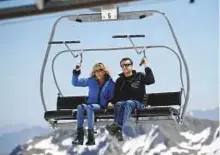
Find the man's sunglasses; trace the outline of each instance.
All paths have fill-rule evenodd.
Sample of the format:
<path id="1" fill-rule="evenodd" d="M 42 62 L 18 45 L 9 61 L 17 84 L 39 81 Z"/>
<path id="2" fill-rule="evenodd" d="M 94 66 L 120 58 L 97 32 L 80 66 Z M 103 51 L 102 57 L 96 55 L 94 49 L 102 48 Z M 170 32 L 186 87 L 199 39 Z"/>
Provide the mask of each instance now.
<path id="1" fill-rule="evenodd" d="M 132 64 L 121 64 L 121 68 L 128 67 Z"/>

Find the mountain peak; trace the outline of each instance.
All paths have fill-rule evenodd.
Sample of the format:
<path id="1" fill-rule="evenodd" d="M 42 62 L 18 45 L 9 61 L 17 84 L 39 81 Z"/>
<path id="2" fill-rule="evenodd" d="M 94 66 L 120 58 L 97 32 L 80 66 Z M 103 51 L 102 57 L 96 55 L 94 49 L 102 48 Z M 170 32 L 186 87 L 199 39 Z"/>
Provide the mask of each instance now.
<path id="1" fill-rule="evenodd" d="M 219 134 L 219 130 L 218 126 L 219 122 L 207 120 L 204 120 L 192 117 L 187 117 L 184 121 L 184 125 L 169 126 L 171 125 L 148 125 L 150 124 L 135 126 L 129 124 L 125 127 L 124 138 L 124 142 L 118 142 L 115 138 L 110 136 L 106 130 L 102 127 L 97 129 L 97 133 L 95 136 L 96 145 L 92 146 L 72 146 L 71 142 L 72 142 L 74 135 L 74 130 L 57 130 L 47 135 L 29 141 L 17 149 L 17 152 L 21 151 L 22 153 L 33 154 L 54 154 L 58 155 L 71 154 L 80 154 L 84 155 L 88 154 L 92 155 L 93 154 L 137 154 L 160 154 L 164 155 L 169 154 L 213 154 L 220 151 L 219 150 L 217 143 L 220 142 Z M 87 132 L 84 138 L 87 139 Z"/>

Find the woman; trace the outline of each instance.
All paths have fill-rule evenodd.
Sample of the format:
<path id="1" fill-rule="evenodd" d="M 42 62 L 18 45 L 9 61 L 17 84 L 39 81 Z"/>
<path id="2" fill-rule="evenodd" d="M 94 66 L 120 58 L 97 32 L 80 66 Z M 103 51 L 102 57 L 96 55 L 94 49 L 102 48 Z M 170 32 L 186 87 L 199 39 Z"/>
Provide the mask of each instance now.
<path id="1" fill-rule="evenodd" d="M 94 135 L 93 131 L 94 121 L 94 111 L 102 110 L 104 111 L 107 107 L 108 102 L 113 98 L 114 90 L 114 83 L 110 75 L 108 70 L 106 68 L 103 63 L 98 63 L 93 66 L 91 76 L 88 78 L 79 78 L 81 71 L 80 67 L 78 66 L 73 70 L 72 83 L 74 86 L 83 87 L 88 87 L 89 89 L 88 98 L 87 102 L 77 106 L 77 135 L 76 139 L 72 142 L 74 144 L 83 145 L 84 139 L 84 131 L 83 127 L 84 119 L 84 112 L 85 110 L 87 114 L 88 126 L 88 140 L 85 145 L 95 145 Z"/>

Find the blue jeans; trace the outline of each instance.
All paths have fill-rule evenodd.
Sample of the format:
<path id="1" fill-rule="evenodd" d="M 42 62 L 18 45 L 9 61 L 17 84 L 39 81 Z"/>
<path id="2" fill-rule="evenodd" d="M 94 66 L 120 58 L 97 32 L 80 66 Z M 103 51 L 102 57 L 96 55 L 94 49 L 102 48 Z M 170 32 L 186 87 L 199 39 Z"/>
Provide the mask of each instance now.
<path id="1" fill-rule="evenodd" d="M 134 100 L 129 100 L 125 101 L 120 101 L 115 104 L 114 111 L 114 121 L 117 125 L 123 129 L 123 128 L 126 123 L 126 122 L 128 119 L 132 111 L 133 110 L 135 109 L 140 110 L 144 108 L 144 104 L 141 103 L 141 102 Z"/>
<path id="2" fill-rule="evenodd" d="M 83 127 L 84 119 L 84 113 L 85 109 L 87 113 L 88 126 L 88 129 L 93 129 L 94 123 L 94 111 L 96 111 L 101 110 L 101 106 L 98 104 L 81 104 L 77 106 L 77 127 L 79 128 Z"/>

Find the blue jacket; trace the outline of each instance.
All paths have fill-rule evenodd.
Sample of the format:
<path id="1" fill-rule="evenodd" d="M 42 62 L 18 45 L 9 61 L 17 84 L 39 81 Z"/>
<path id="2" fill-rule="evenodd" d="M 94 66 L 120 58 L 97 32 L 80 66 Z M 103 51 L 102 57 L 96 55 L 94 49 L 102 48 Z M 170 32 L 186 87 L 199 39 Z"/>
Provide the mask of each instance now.
<path id="1" fill-rule="evenodd" d="M 114 95 L 114 90 L 115 84 L 111 77 L 107 78 L 107 79 L 102 89 L 100 87 L 97 80 L 93 77 L 92 76 L 88 78 L 79 78 L 80 72 L 80 71 L 73 70 L 72 82 L 73 86 L 82 87 L 89 87 L 89 93 L 88 97 L 87 104 L 100 104 L 101 108 L 106 108 L 109 101 L 112 100 L 112 99 Z"/>

